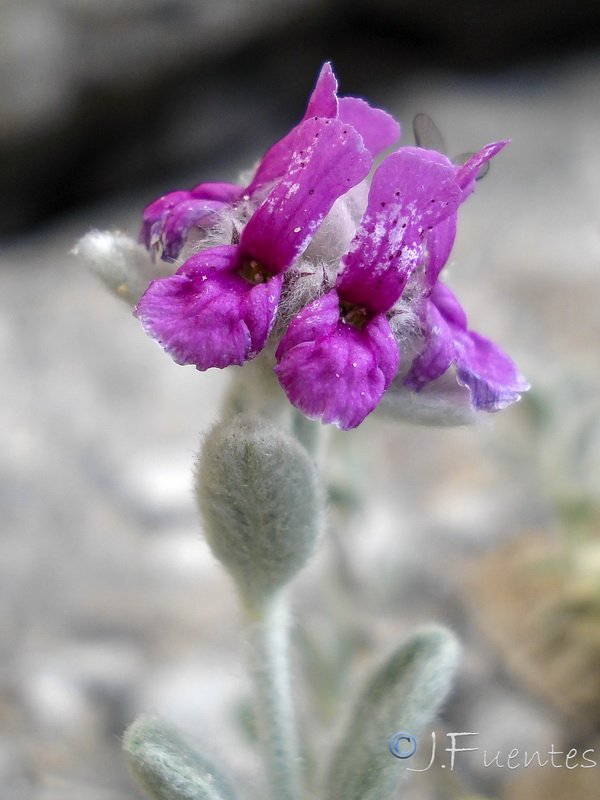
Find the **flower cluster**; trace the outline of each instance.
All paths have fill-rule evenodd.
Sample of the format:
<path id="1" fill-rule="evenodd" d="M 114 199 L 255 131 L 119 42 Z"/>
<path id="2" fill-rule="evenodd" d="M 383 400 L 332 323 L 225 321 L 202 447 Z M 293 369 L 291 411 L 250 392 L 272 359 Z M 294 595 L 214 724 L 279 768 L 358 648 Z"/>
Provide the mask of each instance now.
<path id="1" fill-rule="evenodd" d="M 243 364 L 263 351 L 274 356 L 274 370 L 290 402 L 309 417 L 347 429 L 356 427 L 376 408 L 391 385 L 401 383 L 403 391 L 418 393 L 451 369 L 459 385 L 467 389 L 473 410 L 496 411 L 517 400 L 527 385 L 510 359 L 492 342 L 469 329 L 460 303 L 439 278 L 455 240 L 458 207 L 472 193 L 478 172 L 507 142 L 489 144 L 461 165 L 453 164 L 443 153 L 418 147 L 401 147 L 390 154 L 376 167 L 368 190 L 366 182 L 375 157 L 398 142 L 401 128 L 391 116 L 358 98 L 338 97 L 336 77 L 328 63 L 324 64 L 302 121 L 268 151 L 247 187 L 223 183 L 204 183 L 189 191 L 175 191 L 156 200 L 145 210 L 140 240 L 153 256 L 179 266 L 174 273 L 152 281 L 134 309 L 144 328 L 178 364 L 194 364 L 199 370 Z"/>

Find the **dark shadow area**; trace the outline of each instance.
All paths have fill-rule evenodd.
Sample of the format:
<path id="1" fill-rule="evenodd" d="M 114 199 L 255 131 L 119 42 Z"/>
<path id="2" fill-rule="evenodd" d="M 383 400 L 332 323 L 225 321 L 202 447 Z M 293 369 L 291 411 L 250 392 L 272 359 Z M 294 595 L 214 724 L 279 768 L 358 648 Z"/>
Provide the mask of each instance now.
<path id="1" fill-rule="evenodd" d="M 285 132 L 295 120 L 323 60 L 332 59 L 345 87 L 378 101 L 378 88 L 394 83 L 398 87 L 417 70 L 432 69 L 473 76 L 526 68 L 596 47 L 600 39 L 600 8 L 581 3 L 476 3 L 465 0 L 454 3 L 397 3 L 380 1 L 366 6 L 356 3 L 293 4 L 273 26 L 259 23 L 245 31 L 233 14 L 222 27 L 219 47 L 201 42 L 163 60 L 160 67 L 149 69 L 145 59 L 156 59 L 156 52 L 139 53 L 133 44 L 118 77 L 109 70 L 79 81 L 74 99 L 50 125 L 42 119 L 0 134 L 0 194 L 8 200 L 0 217 L 0 235 L 18 234 L 63 212 L 136 188 L 148 188 L 149 194 L 170 190 L 174 176 L 189 175 L 190 184 L 213 172 L 226 153 L 237 152 L 240 165 L 260 155 L 277 134 Z M 198 24 L 185 2 L 151 4 L 148 12 L 153 32 Z M 119 27 L 118 15 L 110 19 L 111 27 L 99 17 L 80 29 L 74 45 L 80 53 L 92 44 L 99 50 L 95 57 L 101 67 L 103 36 L 110 38 Z M 123 18 L 122 25 L 135 28 L 137 21 Z"/>

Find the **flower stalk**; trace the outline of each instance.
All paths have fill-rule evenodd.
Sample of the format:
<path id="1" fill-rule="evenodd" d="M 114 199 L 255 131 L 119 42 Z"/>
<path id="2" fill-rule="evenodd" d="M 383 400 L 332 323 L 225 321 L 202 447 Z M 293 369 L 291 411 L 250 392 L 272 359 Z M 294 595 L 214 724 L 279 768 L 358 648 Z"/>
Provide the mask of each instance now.
<path id="1" fill-rule="evenodd" d="M 288 604 L 282 592 L 258 604 L 242 603 L 246 630 L 249 668 L 253 684 L 256 719 L 264 766 L 272 800 L 297 800 L 301 797 L 300 782 L 300 764 L 288 658 L 289 636 L 289 623 Z"/>
<path id="2" fill-rule="evenodd" d="M 272 800 L 300 800 L 299 762 L 288 661 L 288 614 L 285 596 L 288 584 L 312 555 L 320 534 L 322 519 L 322 497 L 317 474 L 310 456 L 295 438 L 260 417 L 239 414 L 216 425 L 205 439 L 197 470 L 197 492 L 208 542 L 214 554 L 228 570 L 237 585 L 247 634 L 249 667 L 253 682 L 257 726 L 264 759 L 264 766 Z"/>

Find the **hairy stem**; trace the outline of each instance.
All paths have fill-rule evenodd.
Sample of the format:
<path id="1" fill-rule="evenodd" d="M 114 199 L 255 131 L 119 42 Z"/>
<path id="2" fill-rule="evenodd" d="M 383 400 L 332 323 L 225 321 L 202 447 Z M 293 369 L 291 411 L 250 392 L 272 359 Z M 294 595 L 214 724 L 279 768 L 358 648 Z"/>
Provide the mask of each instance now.
<path id="1" fill-rule="evenodd" d="M 263 751 L 272 800 L 299 800 L 300 795 L 299 780 L 299 761 L 288 662 L 288 620 L 287 607 L 281 595 L 276 595 L 257 605 L 245 605 L 245 618 L 248 635 L 250 669 L 253 680 L 258 731 Z"/>

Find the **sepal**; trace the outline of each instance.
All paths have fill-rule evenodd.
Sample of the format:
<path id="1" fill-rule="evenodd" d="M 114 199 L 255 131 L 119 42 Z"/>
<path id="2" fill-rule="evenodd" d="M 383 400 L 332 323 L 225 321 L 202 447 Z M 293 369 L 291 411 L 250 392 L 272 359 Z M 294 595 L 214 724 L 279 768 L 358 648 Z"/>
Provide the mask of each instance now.
<path id="1" fill-rule="evenodd" d="M 167 275 L 170 271 L 168 265 L 153 263 L 146 249 L 124 233 L 118 232 L 93 230 L 82 237 L 71 251 L 94 275 L 100 279 L 111 292 L 133 307 L 137 303 L 151 280 Z"/>

